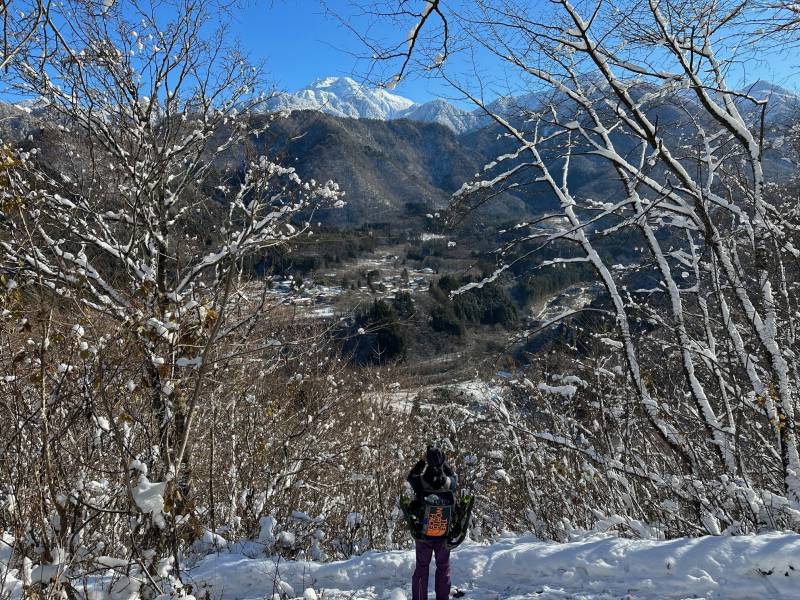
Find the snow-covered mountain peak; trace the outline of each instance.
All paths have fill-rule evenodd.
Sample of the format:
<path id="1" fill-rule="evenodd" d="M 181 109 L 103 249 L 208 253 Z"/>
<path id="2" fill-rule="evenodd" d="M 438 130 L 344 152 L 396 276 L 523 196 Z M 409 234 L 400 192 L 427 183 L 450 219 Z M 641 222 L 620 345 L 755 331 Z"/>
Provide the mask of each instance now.
<path id="1" fill-rule="evenodd" d="M 400 116 L 411 120 L 437 123 L 445 126 L 458 133 L 469 131 L 479 126 L 482 122 L 481 115 L 474 112 L 469 112 L 459 108 L 442 99 L 435 99 L 423 104 L 416 104 L 404 111 Z"/>
<path id="2" fill-rule="evenodd" d="M 357 83 L 352 78 L 344 76 L 331 76 L 317 79 L 308 87 L 320 89 L 345 86 L 352 87 L 359 87 Z"/>
<path id="3" fill-rule="evenodd" d="M 767 101 L 766 114 L 767 122 L 787 124 L 793 122 L 796 118 L 797 112 L 800 107 L 800 95 L 768 81 L 759 80 L 744 88 L 740 92 L 754 98 Z M 750 101 L 740 98 L 736 100 L 741 110 L 752 118 L 758 118 L 763 106 L 754 104 Z"/>
<path id="4" fill-rule="evenodd" d="M 272 110 L 318 110 L 338 116 L 357 118 L 368 118 L 384 120 L 398 118 L 399 113 L 415 105 L 412 100 L 390 93 L 385 90 L 362 85 L 348 77 L 332 77 L 317 79 L 309 86 L 292 93 L 280 93 L 269 103 Z"/>
<path id="5" fill-rule="evenodd" d="M 478 120 L 474 115 L 455 106 L 442 99 L 437 99 L 421 104 L 402 96 L 390 92 L 385 89 L 364 85 L 349 77 L 328 76 L 316 80 L 308 86 L 292 93 L 281 93 L 271 100 L 268 106 L 269 110 L 316 110 L 342 117 L 388 120 L 404 118 L 418 121 L 439 123 L 460 134 L 476 126 Z"/>
<path id="6" fill-rule="evenodd" d="M 774 96 L 772 95 L 788 98 L 798 98 L 798 95 L 778 85 L 762 80 L 757 80 L 757 81 L 743 89 L 741 93 L 747 93 L 758 96 Z"/>

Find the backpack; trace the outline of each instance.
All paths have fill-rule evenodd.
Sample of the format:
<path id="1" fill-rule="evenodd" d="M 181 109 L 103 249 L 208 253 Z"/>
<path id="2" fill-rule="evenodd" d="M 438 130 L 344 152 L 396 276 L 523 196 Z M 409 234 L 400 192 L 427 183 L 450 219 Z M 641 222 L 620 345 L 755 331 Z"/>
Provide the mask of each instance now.
<path id="1" fill-rule="evenodd" d="M 474 496 L 468 495 L 463 495 L 458 503 L 450 508 L 447 537 L 446 542 L 448 549 L 453 549 L 463 542 L 467 534 L 474 500 Z M 423 532 L 423 520 L 427 511 L 424 501 L 408 499 L 400 496 L 399 504 L 413 538 L 417 540 L 423 540 L 428 538 Z"/>
<path id="2" fill-rule="evenodd" d="M 424 512 L 421 522 L 421 534 L 427 538 L 440 538 L 445 536 L 449 533 L 452 523 L 455 500 L 453 493 L 450 491 L 434 492 L 428 494 L 422 499 L 424 508 Z"/>

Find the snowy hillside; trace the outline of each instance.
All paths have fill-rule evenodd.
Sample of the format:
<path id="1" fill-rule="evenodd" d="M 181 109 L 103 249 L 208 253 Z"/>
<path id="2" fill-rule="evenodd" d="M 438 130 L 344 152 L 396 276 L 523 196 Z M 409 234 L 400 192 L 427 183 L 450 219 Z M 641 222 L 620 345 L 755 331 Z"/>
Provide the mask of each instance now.
<path id="1" fill-rule="evenodd" d="M 800 46 L 799 0 L 765 8 L 761 2 L 552 2 L 396 0 L 332 2 L 258 3 L 259 18 L 207 2 L 65 1 L 18 0 L 4 15 L 0 113 L 0 600 L 409 600 L 417 535 L 438 532 L 463 541 L 439 575 L 439 600 L 574 599 L 583 600 L 800 599 L 800 98 L 794 47 Z M 329 76 L 265 103 L 264 81 L 357 71 L 376 73 L 398 87 Z M 783 61 L 785 89 L 761 80 L 741 91 L 741 75 L 767 76 L 766 62 Z M 442 92 L 418 105 L 408 82 L 422 79 Z M 272 4 L 297 4 L 293 10 L 265 17 Z M 418 598 L 427 573 L 418 572 L 413 585 Z"/>

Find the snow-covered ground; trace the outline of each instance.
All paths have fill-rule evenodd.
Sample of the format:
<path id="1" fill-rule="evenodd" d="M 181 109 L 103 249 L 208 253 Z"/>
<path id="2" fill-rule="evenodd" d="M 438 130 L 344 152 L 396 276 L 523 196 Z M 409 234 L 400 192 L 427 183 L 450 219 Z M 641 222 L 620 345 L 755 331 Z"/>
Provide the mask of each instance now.
<path id="1" fill-rule="evenodd" d="M 450 406 L 467 407 L 486 404 L 487 399 L 502 394 L 502 389 L 493 381 L 488 382 L 478 379 L 471 379 L 454 383 L 443 384 L 420 385 L 409 388 L 402 388 L 399 383 L 389 384 L 388 389 L 375 392 L 367 392 L 366 397 L 377 402 L 386 402 L 396 410 L 407 413 L 411 411 L 415 402 L 419 402 L 419 406 L 429 408 L 434 406 L 437 391 L 448 391 L 455 395 L 454 401 L 450 402 Z"/>
<path id="2" fill-rule="evenodd" d="M 563 291 L 548 298 L 541 303 L 533 307 L 532 316 L 535 322 L 545 323 L 568 311 L 574 311 L 583 308 L 591 303 L 601 291 L 598 285 L 577 285 L 570 287 Z"/>
<path id="3" fill-rule="evenodd" d="M 260 298 L 263 293 L 268 299 L 277 304 L 296 306 L 299 316 L 315 319 L 332 319 L 341 314 L 347 313 L 353 306 L 370 302 L 374 299 L 393 299 L 398 292 L 407 292 L 413 295 L 427 293 L 430 283 L 437 274 L 430 268 L 416 268 L 402 264 L 397 254 L 383 253 L 359 258 L 354 261 L 345 263 L 313 278 L 306 278 L 298 288 L 291 276 L 285 279 L 275 278 L 270 288 L 264 292 L 260 283 L 250 285 L 250 292 L 253 298 Z M 377 271 L 378 275 L 373 279 L 371 288 L 364 280 L 358 290 L 343 289 L 340 284 L 344 277 L 359 277 L 369 271 Z"/>
<path id="4" fill-rule="evenodd" d="M 491 544 L 466 543 L 453 553 L 453 584 L 466 593 L 466 598 L 477 600 L 568 598 L 578 600 L 615 599 L 800 599 L 800 535 L 793 533 L 768 533 L 755 536 L 686 538 L 667 541 L 632 540 L 596 534 L 568 543 L 541 542 L 531 537 L 505 537 Z M 407 600 L 414 561 L 413 551 L 370 552 L 344 561 L 321 563 L 264 556 L 262 546 L 247 541 L 198 560 L 184 573 L 183 582 L 194 597 L 221 600 L 287 598 L 343 600 Z M 0 543 L 0 599 L 20 600 L 23 596 L 22 578 L 31 578 L 31 572 L 5 571 L 11 545 Z M 111 596 L 106 592 L 114 571 L 93 574 L 84 589 L 93 600 L 108 598 L 138 600 L 138 590 L 120 584 Z M 116 559 L 107 558 L 97 564 L 113 567 Z M 3 533 L 1 542 L 13 541 Z"/>
<path id="5" fill-rule="evenodd" d="M 648 541 L 599 536 L 564 544 L 537 541 L 529 537 L 508 537 L 489 545 L 467 543 L 453 553 L 453 584 L 466 592 L 466 598 L 474 600 L 548 598 L 595 599 L 669 599 L 700 598 L 753 599 L 800 598 L 800 534 L 771 533 L 746 537 L 708 537 L 667 541 Z M 268 598 L 280 588 L 291 596 L 311 598 L 402 600 L 410 595 L 410 578 L 415 562 L 411 551 L 369 552 L 349 560 L 324 564 L 247 557 L 241 553 L 225 553 L 205 558 L 190 573 L 195 595 L 221 599 Z"/>

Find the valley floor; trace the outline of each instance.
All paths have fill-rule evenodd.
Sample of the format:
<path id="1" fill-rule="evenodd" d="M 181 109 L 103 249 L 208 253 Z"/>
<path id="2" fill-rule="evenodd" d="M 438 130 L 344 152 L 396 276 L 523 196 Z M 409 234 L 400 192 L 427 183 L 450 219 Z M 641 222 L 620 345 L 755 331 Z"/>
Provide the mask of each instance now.
<path id="1" fill-rule="evenodd" d="M 613 537 L 595 537 L 564 544 L 538 541 L 530 537 L 507 537 L 489 545 L 466 543 L 453 554 L 453 585 L 465 591 L 467 600 L 510 599 L 623 599 L 627 600 L 705 598 L 711 599 L 800 598 L 800 535 L 789 533 L 770 533 L 754 536 L 730 537 L 709 537 L 663 541 L 630 540 Z M 195 596 L 223 600 L 269 598 L 280 590 L 282 597 L 320 599 L 403 600 L 410 597 L 410 579 L 414 564 L 413 551 L 370 552 L 346 561 L 321 564 L 313 562 L 280 560 L 262 557 L 248 559 L 246 550 L 208 556 L 192 568 L 188 578 Z"/>

